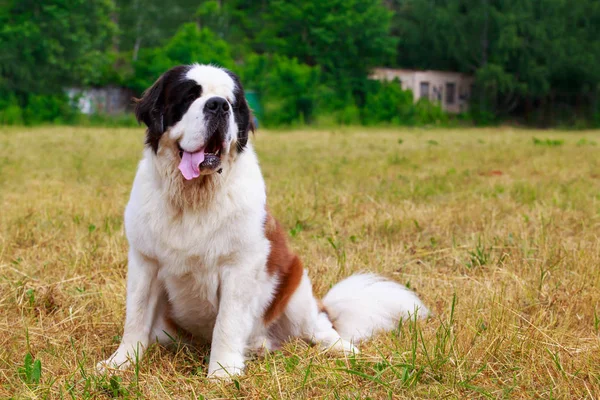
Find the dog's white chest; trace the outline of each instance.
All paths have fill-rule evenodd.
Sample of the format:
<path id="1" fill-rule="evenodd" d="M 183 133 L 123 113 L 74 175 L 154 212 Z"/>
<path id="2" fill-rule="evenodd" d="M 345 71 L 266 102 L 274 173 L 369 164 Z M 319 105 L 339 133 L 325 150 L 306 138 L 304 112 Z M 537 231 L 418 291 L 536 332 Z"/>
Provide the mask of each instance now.
<path id="1" fill-rule="evenodd" d="M 172 317 L 177 324 L 196 337 L 211 340 L 212 333 L 218 310 L 219 296 L 220 269 L 224 259 L 233 256 L 234 251 L 228 244 L 235 241 L 233 236 L 223 226 L 212 220 L 210 216 L 184 216 L 183 218 L 167 219 L 149 233 L 152 237 L 155 255 L 159 265 L 159 278 L 168 296 Z"/>
<path id="2" fill-rule="evenodd" d="M 195 272 L 191 272 L 178 276 L 169 274 L 159 275 L 162 281 L 169 300 L 171 317 L 178 325 L 196 337 L 210 341 L 218 310 L 218 304 L 219 284 L 218 271 L 209 271 L 200 268 Z"/>

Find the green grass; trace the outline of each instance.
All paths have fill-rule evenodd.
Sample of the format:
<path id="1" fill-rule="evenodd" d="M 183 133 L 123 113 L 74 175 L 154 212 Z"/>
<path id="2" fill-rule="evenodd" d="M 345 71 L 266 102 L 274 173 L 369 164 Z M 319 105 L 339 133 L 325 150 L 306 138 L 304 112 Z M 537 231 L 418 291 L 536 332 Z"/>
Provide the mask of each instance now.
<path id="1" fill-rule="evenodd" d="M 271 398 L 462 398 L 599 398 L 600 394 L 600 166 L 599 132 L 530 131 L 505 128 L 476 130 L 360 129 L 260 131 L 254 139 L 268 187 L 270 209 L 289 230 L 291 243 L 309 270 L 317 295 L 322 296 L 334 282 L 356 271 L 367 270 L 383 274 L 413 288 L 436 315 L 426 321 L 403 321 L 396 330 L 361 345 L 361 355 L 340 359 L 295 340 L 280 351 L 249 362 L 246 375 L 230 383 L 211 383 L 205 377 L 208 348 L 180 346 L 174 350 L 153 346 L 135 369 L 112 376 L 96 376 L 93 365 L 111 354 L 119 343 L 124 315 L 127 242 L 123 233 L 122 215 L 143 144 L 143 129 L 53 128 L 0 128 L 0 398 L 128 399 Z"/>

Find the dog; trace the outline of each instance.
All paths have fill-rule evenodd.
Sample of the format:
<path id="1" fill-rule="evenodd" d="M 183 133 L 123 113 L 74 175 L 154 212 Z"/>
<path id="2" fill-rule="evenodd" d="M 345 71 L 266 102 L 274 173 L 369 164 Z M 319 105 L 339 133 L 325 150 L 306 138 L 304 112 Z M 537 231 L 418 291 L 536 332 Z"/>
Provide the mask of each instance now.
<path id="1" fill-rule="evenodd" d="M 288 247 L 285 231 L 268 210 L 265 185 L 256 155 L 249 137 L 254 131 L 252 115 L 238 77 L 228 70 L 214 66 L 194 64 L 175 67 L 164 73 L 137 101 L 135 111 L 138 121 L 146 125 L 146 146 L 136 174 L 124 217 L 126 235 L 129 243 L 125 324 L 121 343 L 112 356 L 98 364 L 99 371 L 128 368 L 136 360 L 140 360 L 150 343 L 169 344 L 183 332 L 194 339 L 210 343 L 209 378 L 226 378 L 243 373 L 248 354 L 277 349 L 288 339 L 296 337 L 325 348 L 344 353 L 358 353 L 357 343 L 377 332 L 393 330 L 399 321 L 418 311 L 418 316 L 425 317 L 430 313 L 416 295 L 401 285 L 373 274 L 356 274 L 335 285 L 321 301 L 314 297 L 309 277 L 300 260 Z"/>

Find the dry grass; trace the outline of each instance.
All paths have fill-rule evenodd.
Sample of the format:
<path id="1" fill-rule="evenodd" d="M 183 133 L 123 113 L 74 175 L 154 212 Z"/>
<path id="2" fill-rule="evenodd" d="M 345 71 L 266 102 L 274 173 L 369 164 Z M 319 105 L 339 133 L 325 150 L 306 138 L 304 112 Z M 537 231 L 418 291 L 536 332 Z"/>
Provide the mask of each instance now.
<path id="1" fill-rule="evenodd" d="M 600 151 L 600 135 L 595 132 L 549 132 L 502 129 L 476 130 L 360 130 L 261 132 L 256 139 L 274 213 L 290 231 L 292 244 L 309 268 L 317 294 L 323 295 L 332 283 L 360 269 L 380 272 L 414 288 L 437 315 L 424 323 L 405 322 L 396 331 L 362 345 L 363 353 L 355 358 L 338 359 L 295 341 L 281 351 L 250 363 L 246 375 L 232 384 L 214 384 L 205 380 L 207 348 L 179 347 L 174 351 L 154 346 L 135 370 L 112 377 L 96 377 L 92 366 L 115 350 L 123 327 L 127 244 L 123 234 L 122 215 L 142 145 L 142 129 L 22 128 L 0 131 L 0 398 L 253 398 L 598 398 L 600 394 Z"/>

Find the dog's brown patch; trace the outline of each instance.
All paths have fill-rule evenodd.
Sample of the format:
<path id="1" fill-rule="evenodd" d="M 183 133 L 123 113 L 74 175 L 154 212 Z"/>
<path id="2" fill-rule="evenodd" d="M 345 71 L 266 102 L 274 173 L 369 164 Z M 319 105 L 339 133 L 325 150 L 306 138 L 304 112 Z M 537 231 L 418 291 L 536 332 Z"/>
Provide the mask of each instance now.
<path id="1" fill-rule="evenodd" d="M 320 313 L 323 312 L 327 314 L 328 313 L 326 308 L 322 301 L 319 299 L 317 299 L 317 302 L 318 310 Z"/>
<path id="2" fill-rule="evenodd" d="M 285 232 L 278 222 L 267 211 L 267 217 L 265 223 L 265 234 L 271 245 L 271 249 L 267 263 L 267 270 L 270 275 L 275 275 L 279 281 L 273 298 L 263 317 L 264 323 L 269 324 L 278 318 L 283 312 L 293 294 L 300 284 L 303 274 L 303 267 L 299 258 L 290 250 L 288 246 Z"/>
<path id="3" fill-rule="evenodd" d="M 208 175 L 203 175 L 189 181 L 185 180 L 178 168 L 181 159 L 179 155 L 179 148 L 176 141 L 171 138 L 167 131 L 160 139 L 157 151 L 153 161 L 159 174 L 161 174 L 164 191 L 174 208 L 179 210 L 188 209 L 197 209 L 205 206 L 213 200 L 214 196 L 223 180 L 223 176 L 219 174 L 215 173 Z M 227 164 L 228 160 L 223 160 L 223 163 Z"/>
<path id="4" fill-rule="evenodd" d="M 335 325 L 334 321 L 329 313 L 329 312 L 323 302 L 319 299 L 317 299 L 317 304 L 319 313 L 324 313 L 332 324 L 332 325 L 335 330 Z"/>

